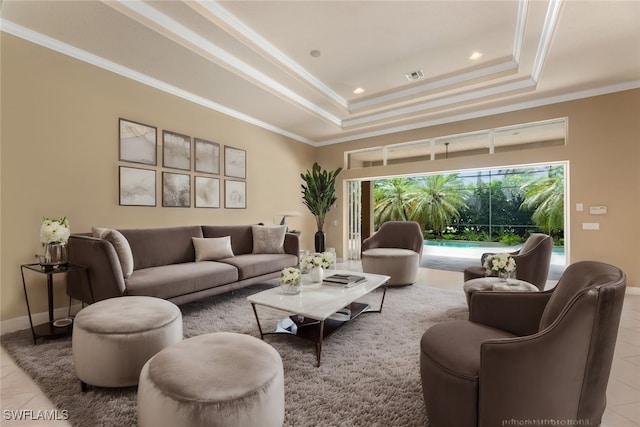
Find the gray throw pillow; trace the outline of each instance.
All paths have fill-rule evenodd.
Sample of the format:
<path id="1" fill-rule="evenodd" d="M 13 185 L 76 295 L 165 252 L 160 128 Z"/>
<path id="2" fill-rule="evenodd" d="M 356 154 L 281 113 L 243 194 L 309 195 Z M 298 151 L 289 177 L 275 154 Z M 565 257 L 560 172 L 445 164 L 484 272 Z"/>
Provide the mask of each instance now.
<path id="1" fill-rule="evenodd" d="M 252 225 L 253 241 L 253 254 L 280 254 L 284 253 L 284 241 L 287 228 L 287 225 L 279 226 L 272 226 Z"/>
<path id="2" fill-rule="evenodd" d="M 232 249 L 230 236 L 224 236 L 226 237 L 214 238 L 200 238 L 192 237 L 195 250 L 195 260 L 196 262 L 233 257 L 234 255 Z"/>
<path id="3" fill-rule="evenodd" d="M 134 267 L 134 261 L 132 252 L 128 241 L 118 230 L 107 228 L 99 228 L 93 227 L 92 232 L 93 236 L 99 238 L 109 241 L 114 247 L 120 263 L 124 278 L 128 278 L 132 275 Z"/>

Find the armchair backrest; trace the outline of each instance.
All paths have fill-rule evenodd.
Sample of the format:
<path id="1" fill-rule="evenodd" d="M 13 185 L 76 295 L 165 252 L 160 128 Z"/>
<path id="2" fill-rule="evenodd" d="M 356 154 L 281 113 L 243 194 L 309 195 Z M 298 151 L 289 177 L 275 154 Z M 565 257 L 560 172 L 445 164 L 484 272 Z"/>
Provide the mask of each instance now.
<path id="1" fill-rule="evenodd" d="M 542 291 L 545 287 L 549 270 L 551 257 L 553 246 L 553 240 L 549 235 L 538 233 L 533 233 L 527 240 L 520 249 L 513 255 L 516 262 L 516 278 L 526 281 L 535 285 Z"/>
<path id="2" fill-rule="evenodd" d="M 421 254 L 424 246 L 424 239 L 420 225 L 414 221 L 387 221 L 382 224 L 376 233 L 363 241 L 362 250 L 369 248 L 394 248 L 409 249 Z"/>
<path id="3" fill-rule="evenodd" d="M 625 274 L 618 268 L 601 262 L 583 261 L 571 265 L 566 269 L 553 292 L 540 321 L 540 332 L 567 342 L 566 350 L 574 355 L 565 369 L 575 369 L 583 377 L 575 384 L 578 388 L 574 398 L 576 414 L 575 419 L 589 421 L 590 424 L 597 425 L 606 406 L 606 390 L 611 368 L 624 297 L 626 282 Z M 562 362 L 557 361 L 561 367 Z"/>
<path id="4" fill-rule="evenodd" d="M 542 315 L 540 322 L 540 330 L 545 329 L 554 322 L 570 302 L 586 289 L 591 288 L 596 291 L 600 291 L 603 286 L 617 287 L 621 289 L 623 299 L 624 295 L 624 290 L 626 283 L 626 275 L 618 268 L 605 263 L 594 261 L 583 261 L 569 265 L 566 269 L 555 287 Z"/>

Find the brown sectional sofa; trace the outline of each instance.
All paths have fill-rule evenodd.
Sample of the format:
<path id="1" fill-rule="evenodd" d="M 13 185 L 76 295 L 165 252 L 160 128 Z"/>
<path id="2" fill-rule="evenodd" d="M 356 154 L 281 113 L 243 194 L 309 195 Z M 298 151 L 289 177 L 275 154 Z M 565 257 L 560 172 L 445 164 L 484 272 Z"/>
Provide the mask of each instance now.
<path id="1" fill-rule="evenodd" d="M 213 225 L 191 226 L 139 229 L 117 229 L 119 233 L 126 238 L 133 260 L 133 270 L 128 278 L 122 256 L 109 239 L 93 237 L 91 233 L 71 235 L 68 245 L 70 263 L 86 266 L 88 275 L 83 273 L 69 274 L 67 281 L 67 292 L 73 298 L 89 303 L 117 296 L 134 295 L 153 296 L 181 304 L 258 283 L 279 276 L 281 269 L 298 265 L 299 241 L 296 235 L 288 233 L 284 235 L 283 253 L 254 253 L 253 225 L 218 226 Z M 217 238 L 230 236 L 233 256 L 213 260 L 196 262 L 196 252 L 192 238 Z"/>

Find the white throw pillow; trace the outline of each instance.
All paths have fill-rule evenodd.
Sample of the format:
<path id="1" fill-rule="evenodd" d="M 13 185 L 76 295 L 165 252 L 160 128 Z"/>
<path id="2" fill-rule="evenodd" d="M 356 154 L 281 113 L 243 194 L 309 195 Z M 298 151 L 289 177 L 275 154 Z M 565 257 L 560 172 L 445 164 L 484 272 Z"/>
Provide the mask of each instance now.
<path id="1" fill-rule="evenodd" d="M 287 228 L 287 225 L 277 226 L 272 226 L 252 225 L 253 241 L 253 253 L 258 254 L 277 254 L 284 253 L 284 241 Z"/>
<path id="2" fill-rule="evenodd" d="M 231 236 L 224 236 L 226 237 L 214 238 L 200 238 L 192 237 L 195 250 L 195 260 L 196 262 L 233 257 L 234 256 L 231 244 Z"/>
<path id="3" fill-rule="evenodd" d="M 114 229 L 104 228 L 99 228 L 93 227 L 92 232 L 93 236 L 99 238 L 109 241 L 114 247 L 120 263 L 124 278 L 128 278 L 132 275 L 134 267 L 134 261 L 132 251 L 127 239 L 118 231 Z"/>

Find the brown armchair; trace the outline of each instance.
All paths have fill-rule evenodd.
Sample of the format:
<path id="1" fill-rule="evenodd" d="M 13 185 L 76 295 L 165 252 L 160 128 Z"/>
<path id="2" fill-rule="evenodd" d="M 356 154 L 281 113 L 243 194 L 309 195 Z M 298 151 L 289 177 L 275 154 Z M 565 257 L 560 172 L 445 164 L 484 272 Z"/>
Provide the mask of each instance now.
<path id="1" fill-rule="evenodd" d="M 469 321 L 449 321 L 432 326 L 422 337 L 420 362 L 423 393 L 430 427 L 461 426 L 494 427 L 504 425 L 523 425 L 532 420 L 551 420 L 573 425 L 599 425 L 606 405 L 606 389 L 610 372 L 626 285 L 626 275 L 618 268 L 601 262 L 585 261 L 569 265 L 555 288 L 549 291 L 515 293 L 507 292 L 475 293 L 471 296 Z"/>
<path id="2" fill-rule="evenodd" d="M 509 253 L 514 259 L 516 263 L 516 278 L 530 283 L 536 286 L 542 291 L 545 287 L 549 270 L 551 257 L 553 246 L 553 240 L 549 235 L 538 233 L 534 233 L 529 237 L 518 251 Z M 481 265 L 468 267 L 464 270 L 464 281 L 482 277 L 485 277 L 485 268 Z M 483 264 L 486 257 L 494 254 L 492 253 L 484 253 L 481 258 L 481 264 Z"/>
<path id="3" fill-rule="evenodd" d="M 381 274 L 391 276 L 388 285 L 406 285 L 413 284 L 416 280 L 424 243 L 424 239 L 420 225 L 413 221 L 389 221 L 382 224 L 376 233 L 362 242 L 361 255 L 363 271 L 367 273 Z"/>

